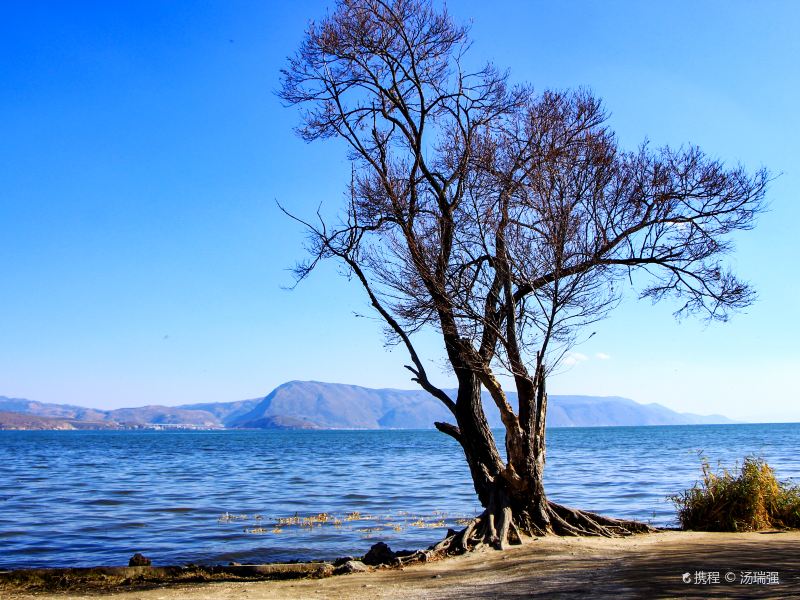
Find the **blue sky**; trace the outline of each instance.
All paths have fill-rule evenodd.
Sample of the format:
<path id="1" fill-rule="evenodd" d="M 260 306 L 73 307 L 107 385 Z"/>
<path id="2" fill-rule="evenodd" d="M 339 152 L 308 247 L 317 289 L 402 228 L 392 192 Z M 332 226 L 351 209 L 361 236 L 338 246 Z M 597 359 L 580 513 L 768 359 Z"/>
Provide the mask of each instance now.
<path id="1" fill-rule="evenodd" d="M 329 263 L 295 291 L 281 289 L 292 281 L 287 269 L 302 256 L 303 232 L 276 209 L 276 199 L 302 215 L 340 203 L 349 171 L 341 143 L 305 144 L 291 133 L 298 116 L 275 98 L 279 70 L 300 41 L 307 20 L 323 14 L 330 3 L 238 1 L 196 2 L 36 2 L 5 0 L 0 31 L 0 395 L 102 407 L 234 400 L 260 396 L 289 379 L 312 379 L 384 387 L 411 387 L 400 350 L 384 349 L 380 324 L 370 316 L 364 296 Z M 797 239 L 800 180 L 800 71 L 799 4 L 795 2 L 496 2 L 451 1 L 450 10 L 459 21 L 472 21 L 473 58 L 510 68 L 513 81 L 531 81 L 538 89 L 588 86 L 603 98 L 622 144 L 630 149 L 648 137 L 653 145 L 697 143 L 713 156 L 754 169 L 764 165 L 777 175 L 768 195 L 771 207 L 754 230 L 738 237 L 735 269 L 758 288 L 760 301 L 725 325 L 673 320 L 672 307 L 627 299 L 550 381 L 550 392 L 626 396 L 641 402 L 659 402 L 674 409 L 758 421 L 800 421 Z M 439 383 L 449 382 L 434 336 L 419 340 Z"/>

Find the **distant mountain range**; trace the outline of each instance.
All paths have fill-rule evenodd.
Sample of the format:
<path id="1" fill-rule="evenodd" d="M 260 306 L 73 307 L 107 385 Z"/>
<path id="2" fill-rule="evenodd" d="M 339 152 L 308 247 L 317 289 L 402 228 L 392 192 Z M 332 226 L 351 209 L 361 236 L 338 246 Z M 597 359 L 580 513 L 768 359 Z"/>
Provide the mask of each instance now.
<path id="1" fill-rule="evenodd" d="M 432 429 L 434 421 L 452 420 L 452 416 L 438 401 L 422 390 L 374 389 L 351 385 L 314 382 L 291 381 L 277 387 L 264 398 L 222 403 L 189 404 L 175 407 L 155 406 L 102 410 L 69 405 L 49 404 L 24 399 L 0 397 L 0 429 L 129 429 L 133 428 L 166 429 L 172 428 L 193 429 L 240 428 L 261 429 Z M 658 404 L 640 404 L 627 398 L 611 397 L 551 395 L 549 399 L 547 421 L 549 427 L 664 425 L 732 423 L 730 419 L 720 415 L 704 416 L 686 413 L 678 413 Z M 494 427 L 502 427 L 498 412 L 487 395 L 484 402 L 490 424 Z M 509 401 L 516 407 L 516 394 L 509 393 Z M 452 396 L 455 390 L 445 390 Z"/>
<path id="2" fill-rule="evenodd" d="M 185 429 L 217 429 L 226 427 L 226 417 L 234 418 L 241 412 L 246 412 L 263 400 L 259 398 L 235 402 L 199 404 L 173 407 L 148 405 L 141 407 L 110 410 L 93 409 L 70 405 L 45 403 L 24 399 L 0 396 L 0 429 L 135 429 L 139 428 L 156 429 L 180 428 Z M 19 416 L 26 416 L 25 421 L 21 420 Z"/>

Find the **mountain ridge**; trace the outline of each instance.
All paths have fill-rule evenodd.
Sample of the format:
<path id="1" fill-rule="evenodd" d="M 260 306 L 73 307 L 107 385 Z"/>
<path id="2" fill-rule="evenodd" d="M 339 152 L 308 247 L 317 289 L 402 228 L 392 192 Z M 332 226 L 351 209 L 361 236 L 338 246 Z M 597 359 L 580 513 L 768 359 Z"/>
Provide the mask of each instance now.
<path id="1" fill-rule="evenodd" d="M 292 380 L 278 386 L 264 397 L 230 402 L 197 403 L 174 406 L 149 405 L 138 407 L 104 410 L 0 396 L 0 429 L 46 429 L 49 424 L 55 429 L 118 428 L 146 428 L 157 429 L 180 428 L 203 429 L 245 428 L 264 429 L 430 429 L 435 421 L 452 420 L 452 416 L 442 404 L 423 390 L 406 390 L 391 388 L 368 388 L 358 385 Z M 677 412 L 657 403 L 642 404 L 630 399 L 617 396 L 550 395 L 547 420 L 549 427 L 625 426 L 734 423 L 722 415 L 699 415 Z M 494 428 L 502 427 L 498 412 L 488 394 L 483 392 L 488 422 Z M 7 416 L 13 413 L 43 419 L 38 422 Z M 517 407 L 516 393 L 508 392 L 508 398 L 513 407 Z M 455 390 L 444 390 L 450 397 L 455 397 Z"/>

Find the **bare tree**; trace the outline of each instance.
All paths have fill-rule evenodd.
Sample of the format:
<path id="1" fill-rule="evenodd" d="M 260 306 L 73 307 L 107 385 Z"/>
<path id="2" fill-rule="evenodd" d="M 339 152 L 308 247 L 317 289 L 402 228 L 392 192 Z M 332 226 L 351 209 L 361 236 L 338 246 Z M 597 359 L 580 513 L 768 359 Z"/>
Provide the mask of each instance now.
<path id="1" fill-rule="evenodd" d="M 634 285 L 645 299 L 678 298 L 678 313 L 697 313 L 718 320 L 753 301 L 752 290 L 719 262 L 731 248 L 729 233 L 750 228 L 762 206 L 768 175 L 764 170 L 749 175 L 743 168 L 727 168 L 695 148 L 621 151 L 599 100 L 587 91 L 534 93 L 528 86 L 510 87 L 506 74 L 489 65 L 473 71 L 465 67 L 468 33 L 426 0 L 339 0 L 331 14 L 310 26 L 300 48 L 283 71 L 281 99 L 304 110 L 299 134 L 308 141 L 334 137 L 348 142 L 353 169 L 346 212 L 339 223 L 309 223 L 311 259 L 296 268 L 299 279 L 306 277 L 320 260 L 332 257 L 344 262 L 385 322 L 390 335 L 409 351 L 413 380 L 446 405 L 455 422 L 435 425 L 461 444 L 484 512 L 463 531 L 439 544 L 438 550 L 463 551 L 483 542 L 499 547 L 522 540 L 522 534 L 621 535 L 648 529 L 645 525 L 567 508 L 548 500 L 543 487 L 545 456 L 546 377 L 585 326 L 614 308 L 625 285 Z M 411 338 L 423 327 L 438 330 L 459 387 L 454 400 L 431 382 Z M 507 460 L 503 460 L 486 419 L 481 392 L 486 389 L 503 419 Z M 512 380 L 520 403 L 515 412 L 497 376 Z"/>

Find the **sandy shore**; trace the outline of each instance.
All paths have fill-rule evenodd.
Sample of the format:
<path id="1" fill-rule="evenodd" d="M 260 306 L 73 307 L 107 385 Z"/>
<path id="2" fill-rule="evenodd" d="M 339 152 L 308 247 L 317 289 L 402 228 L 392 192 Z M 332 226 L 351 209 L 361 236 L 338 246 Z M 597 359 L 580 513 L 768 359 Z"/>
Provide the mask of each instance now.
<path id="1" fill-rule="evenodd" d="M 416 599 L 555 598 L 800 598 L 800 532 L 750 533 L 742 534 L 680 532 L 664 532 L 621 539 L 573 538 L 538 538 L 504 552 L 487 550 L 437 562 L 407 567 L 401 570 L 384 569 L 323 579 L 186 585 L 98 595 L 64 594 L 0 594 L 4 598 L 24 599 L 111 598 L 122 600 L 231 599 L 352 599 L 369 598 Z M 719 574 L 719 583 L 696 584 L 698 572 Z M 759 573 L 777 573 L 779 584 L 756 583 Z M 689 573 L 690 583 L 683 582 L 683 573 Z M 752 572 L 754 582 L 749 584 L 748 572 Z M 726 574 L 733 582 L 725 582 Z"/>

